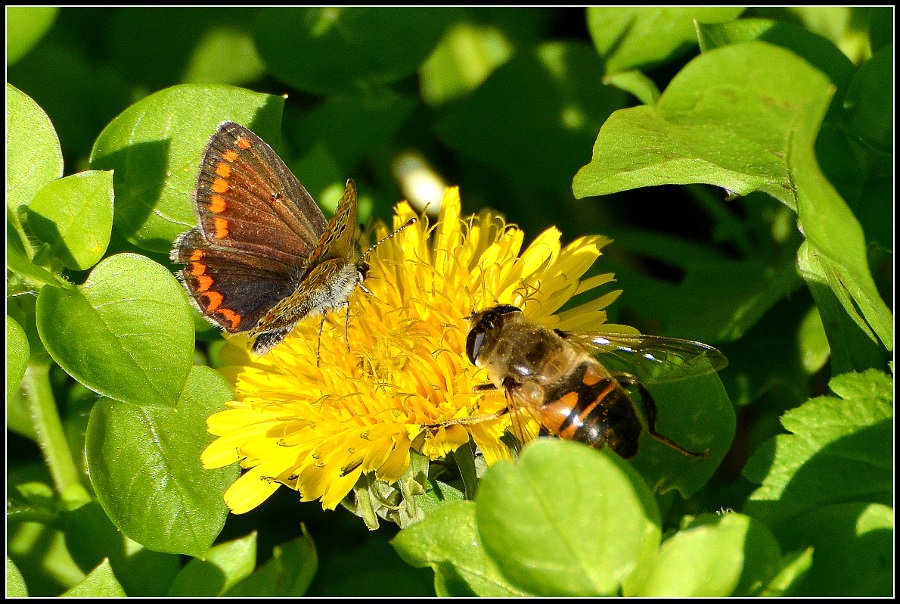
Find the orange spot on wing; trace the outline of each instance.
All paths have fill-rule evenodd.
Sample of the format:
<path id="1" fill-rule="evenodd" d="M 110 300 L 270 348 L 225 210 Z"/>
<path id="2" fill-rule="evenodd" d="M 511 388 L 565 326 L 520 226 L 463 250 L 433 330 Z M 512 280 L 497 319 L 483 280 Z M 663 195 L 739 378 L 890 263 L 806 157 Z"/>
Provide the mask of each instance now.
<path id="1" fill-rule="evenodd" d="M 199 249 L 195 249 L 191 254 L 191 255 L 189 259 L 191 262 L 195 262 L 201 259 L 202 259 L 203 255 L 204 255 L 203 251 Z"/>
<path id="2" fill-rule="evenodd" d="M 211 291 L 204 294 L 209 302 L 206 308 L 206 312 L 212 312 L 217 310 L 221 304 L 223 300 L 222 295 L 217 292 Z"/>
<path id="3" fill-rule="evenodd" d="M 251 149 L 252 144 L 246 137 L 241 137 L 236 140 L 237 147 L 243 150 Z"/>
<path id="4" fill-rule="evenodd" d="M 222 178 L 216 178 L 213 182 L 210 188 L 216 193 L 220 193 L 220 194 L 228 192 L 230 188 L 228 181 Z"/>
<path id="5" fill-rule="evenodd" d="M 226 208 L 227 204 L 225 198 L 220 195 L 212 195 L 210 198 L 209 210 L 215 213 L 219 213 L 223 212 Z"/>
<path id="6" fill-rule="evenodd" d="M 224 239 L 228 237 L 228 223 L 226 219 L 219 217 L 214 218 L 215 234 L 216 238 L 220 239 Z"/>
<path id="7" fill-rule="evenodd" d="M 222 162 L 218 162 L 215 172 L 220 176 L 224 178 L 229 178 L 231 174 L 231 167 L 228 163 Z"/>
<path id="8" fill-rule="evenodd" d="M 205 274 L 206 265 L 202 263 L 198 262 L 191 262 L 190 265 L 190 271 L 191 275 L 195 276 L 199 276 Z"/>
<path id="9" fill-rule="evenodd" d="M 237 152 L 233 150 L 229 149 L 222 154 L 222 158 L 227 161 L 233 163 L 239 156 Z"/>
<path id="10" fill-rule="evenodd" d="M 202 275 L 197 277 L 197 289 L 198 293 L 202 293 L 207 291 L 211 287 L 213 283 L 213 279 L 207 275 Z"/>
<path id="11" fill-rule="evenodd" d="M 241 321 L 241 315 L 234 312 L 228 309 L 221 309 L 219 312 L 223 317 L 231 323 L 231 328 L 236 331 Z"/>

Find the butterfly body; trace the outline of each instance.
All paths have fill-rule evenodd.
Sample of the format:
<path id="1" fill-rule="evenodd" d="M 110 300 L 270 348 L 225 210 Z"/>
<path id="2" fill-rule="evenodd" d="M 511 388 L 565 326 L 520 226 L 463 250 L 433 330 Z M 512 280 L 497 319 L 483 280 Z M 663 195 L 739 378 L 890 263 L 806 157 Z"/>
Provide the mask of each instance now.
<path id="1" fill-rule="evenodd" d="M 248 129 L 231 121 L 222 123 L 206 145 L 193 202 L 200 224 L 175 239 L 171 260 L 186 265 L 179 273 L 194 305 L 206 319 L 230 333 L 247 332 L 254 341 L 252 351 L 261 356 L 279 344 L 300 320 L 311 314 L 323 314 L 348 305 L 349 296 L 364 278 L 367 267 L 364 261 L 354 262 L 357 208 L 357 190 L 352 180 L 347 181 L 345 192 L 331 221 L 327 221 L 315 201 L 269 145 Z"/>

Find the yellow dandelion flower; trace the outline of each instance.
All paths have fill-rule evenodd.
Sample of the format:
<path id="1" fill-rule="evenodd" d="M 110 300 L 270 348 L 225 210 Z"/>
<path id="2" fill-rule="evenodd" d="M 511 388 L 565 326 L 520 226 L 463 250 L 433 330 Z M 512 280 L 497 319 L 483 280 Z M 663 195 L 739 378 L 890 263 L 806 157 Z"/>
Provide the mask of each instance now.
<path id="1" fill-rule="evenodd" d="M 613 281 L 612 273 L 582 279 L 610 239 L 599 235 L 581 237 L 563 248 L 557 228 L 547 229 L 522 252 L 524 233 L 488 210 L 463 220 L 457 187 L 445 191 L 438 221 L 430 227 L 424 219 L 380 245 L 370 257 L 370 270 L 366 285 L 372 296 L 357 288 L 350 300 L 349 354 L 347 350 L 343 313 L 331 313 L 321 335 L 321 363 L 316 365 L 319 319 L 303 320 L 282 343 L 262 358 L 249 355 L 244 337 L 231 338 L 222 355 L 232 366 L 226 370 L 235 383 L 236 400 L 208 419 L 208 431 L 219 437 L 201 455 L 205 468 L 218 468 L 238 461 L 247 471 L 225 492 L 225 501 L 234 513 L 245 513 L 262 503 L 282 484 L 298 491 L 303 502 L 320 499 L 325 509 L 334 509 L 365 473 L 390 484 L 399 480 L 408 468 L 413 450 L 434 461 L 473 439 L 488 464 L 511 455 L 501 438 L 512 422 L 503 392 L 475 390 L 488 380 L 465 356 L 469 314 L 496 304 L 516 304 L 530 318 L 559 329 L 593 329 L 607 318 L 603 309 L 621 293 L 617 290 L 561 313 L 554 314 L 574 296 Z M 396 207 L 395 229 L 415 215 L 405 201 Z M 391 231 L 379 224 L 374 231 L 379 239 Z M 489 419 L 461 424 L 452 421 L 471 417 Z"/>

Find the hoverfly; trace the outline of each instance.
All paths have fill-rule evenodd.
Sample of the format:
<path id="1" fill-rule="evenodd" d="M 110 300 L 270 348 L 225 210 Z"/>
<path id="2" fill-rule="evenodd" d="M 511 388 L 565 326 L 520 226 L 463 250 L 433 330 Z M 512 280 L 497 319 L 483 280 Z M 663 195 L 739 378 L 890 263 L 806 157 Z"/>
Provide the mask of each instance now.
<path id="1" fill-rule="evenodd" d="M 541 433 L 581 442 L 596 448 L 609 447 L 623 458 L 630 459 L 637 453 L 639 436 L 643 428 L 629 389 L 636 389 L 639 393 L 647 431 L 651 436 L 687 456 L 705 458 L 708 453 L 688 450 L 657 431 L 655 427 L 657 412 L 654 400 L 642 382 L 631 373 L 611 373 L 596 357 L 600 353 L 613 354 L 654 382 L 674 381 L 712 373 L 727 366 L 727 358 L 714 347 L 698 342 L 659 336 L 604 333 L 573 333 L 550 329 L 527 319 L 519 308 L 509 305 L 499 305 L 473 314 L 466 344 L 466 354 L 473 364 L 487 371 L 490 381 L 478 390 L 504 389 L 510 402 L 510 411 L 528 410 L 541 426 Z"/>

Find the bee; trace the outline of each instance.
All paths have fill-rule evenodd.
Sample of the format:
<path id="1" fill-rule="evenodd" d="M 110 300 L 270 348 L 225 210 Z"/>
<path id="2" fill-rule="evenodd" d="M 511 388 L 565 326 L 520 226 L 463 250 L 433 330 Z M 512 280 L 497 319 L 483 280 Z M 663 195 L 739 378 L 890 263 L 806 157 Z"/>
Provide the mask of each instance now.
<path id="1" fill-rule="evenodd" d="M 699 342 L 658 336 L 603 333 L 573 333 L 550 329 L 527 319 L 519 308 L 511 305 L 500 305 L 472 314 L 466 342 L 466 353 L 472 364 L 487 371 L 490 381 L 477 390 L 504 389 L 511 406 L 500 413 L 524 409 L 530 412 L 541 426 L 541 433 L 581 442 L 596 448 L 608 447 L 627 460 L 637 454 L 639 437 L 643 429 L 630 389 L 638 390 L 648 435 L 687 456 L 705 458 L 709 451 L 697 452 L 689 450 L 656 431 L 657 410 L 654 400 L 642 382 L 631 373 L 612 373 L 595 357 L 604 352 L 626 361 L 630 367 L 644 370 L 648 380 L 660 382 L 681 380 L 718 371 L 727 365 L 727 358 L 717 349 Z"/>

